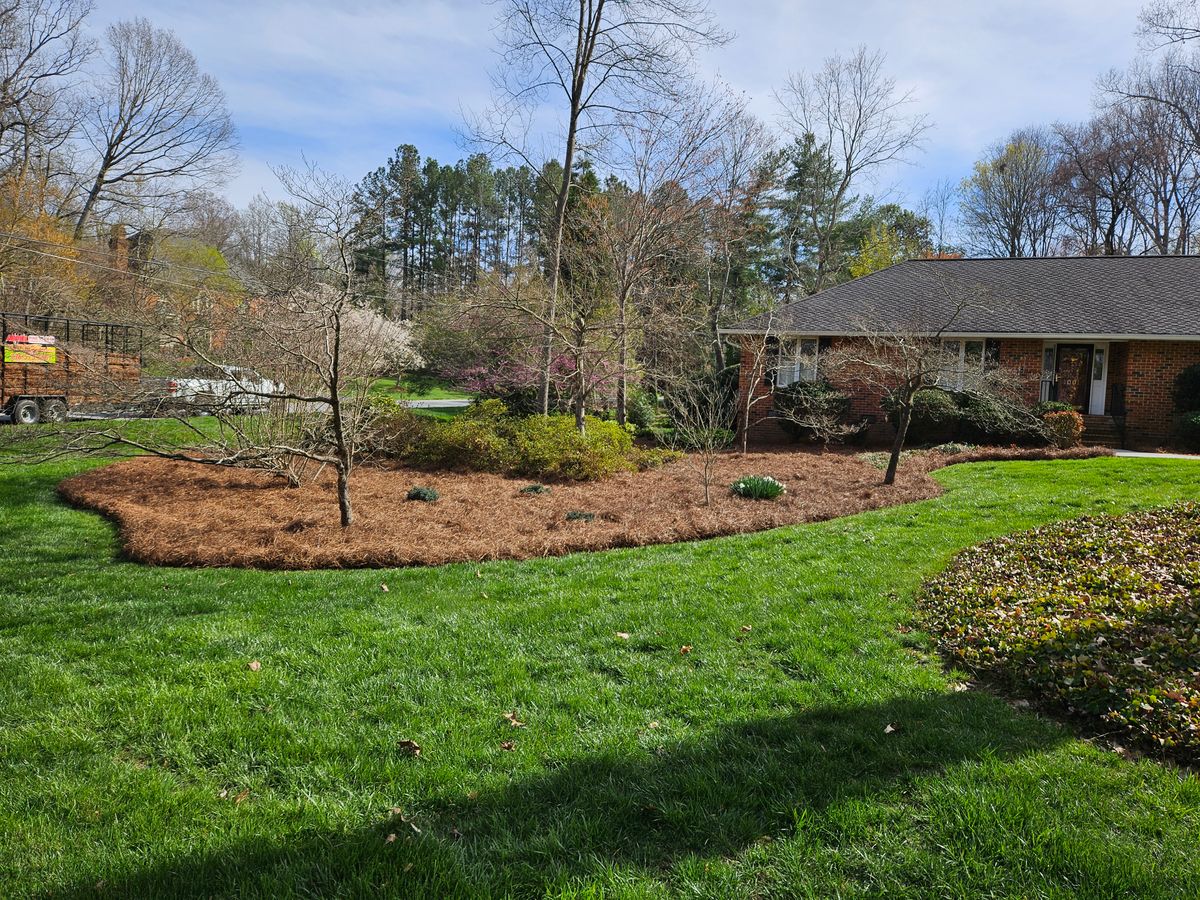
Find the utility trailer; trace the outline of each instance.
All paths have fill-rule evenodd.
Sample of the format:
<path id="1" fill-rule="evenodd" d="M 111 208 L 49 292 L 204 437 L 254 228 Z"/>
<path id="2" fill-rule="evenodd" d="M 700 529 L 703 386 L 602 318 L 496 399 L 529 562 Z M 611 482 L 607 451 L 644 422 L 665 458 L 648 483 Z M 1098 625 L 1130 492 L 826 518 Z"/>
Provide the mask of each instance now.
<path id="1" fill-rule="evenodd" d="M 108 402 L 123 390 L 135 389 L 140 380 L 143 333 L 140 327 L 113 323 L 19 313 L 0 312 L 0 341 L 4 349 L 0 363 L 0 410 L 15 424 L 64 421 L 72 410 L 84 405 Z"/>

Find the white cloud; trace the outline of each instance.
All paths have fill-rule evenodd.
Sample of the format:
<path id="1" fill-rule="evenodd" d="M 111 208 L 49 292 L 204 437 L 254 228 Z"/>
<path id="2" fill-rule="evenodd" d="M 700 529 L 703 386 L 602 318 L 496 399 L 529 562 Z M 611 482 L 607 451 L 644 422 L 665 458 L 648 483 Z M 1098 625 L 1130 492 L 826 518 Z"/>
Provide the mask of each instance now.
<path id="1" fill-rule="evenodd" d="M 226 187 L 233 200 L 242 203 L 259 189 L 275 187 L 268 164 L 295 161 L 301 152 L 353 178 L 382 163 L 398 143 L 413 142 L 424 153 L 451 160 L 459 155 L 455 133 L 463 108 L 480 108 L 489 93 L 488 70 L 495 60 L 491 24 L 497 9 L 481 0 L 411 0 L 334 3 L 236 0 L 161 0 L 153 5 L 133 0 L 100 0 L 92 24 L 98 29 L 112 20 L 143 14 L 176 32 L 223 85 L 243 139 L 243 172 Z M 927 153 L 895 175 L 911 193 L 942 177 L 961 178 L 983 147 L 1022 125 L 1083 117 L 1088 113 L 1096 75 L 1133 57 L 1137 4 L 1128 0 L 968 0 L 955 4 L 931 0 L 862 0 L 853 4 L 813 0 L 712 0 L 720 22 L 739 36 L 732 44 L 706 55 L 703 67 L 749 95 L 754 109 L 767 120 L 775 117 L 772 91 L 791 71 L 817 67 L 825 56 L 863 44 L 886 51 L 891 75 L 915 92 L 919 107 L 935 121 Z"/>

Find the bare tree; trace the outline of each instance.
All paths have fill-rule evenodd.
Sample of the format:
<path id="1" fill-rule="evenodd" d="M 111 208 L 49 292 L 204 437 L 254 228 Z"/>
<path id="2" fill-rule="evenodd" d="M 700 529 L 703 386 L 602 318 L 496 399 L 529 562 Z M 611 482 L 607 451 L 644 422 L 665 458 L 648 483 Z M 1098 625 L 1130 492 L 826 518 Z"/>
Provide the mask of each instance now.
<path id="1" fill-rule="evenodd" d="M 520 155 L 537 172 L 543 168 L 529 160 L 523 132 L 535 108 L 552 96 L 563 121 L 560 183 L 547 185 L 555 193 L 555 207 L 549 228 L 547 265 L 550 284 L 542 355 L 541 400 L 544 413 L 549 411 L 550 378 L 564 233 L 575 162 L 582 143 L 598 144 L 616 114 L 633 115 L 642 110 L 646 97 L 672 97 L 690 67 L 696 48 L 724 42 L 728 37 L 714 25 L 706 3 L 697 0 L 500 0 L 501 67 L 494 79 L 497 97 L 492 113 L 474 125 L 475 136 L 485 145 Z"/>
<path id="2" fill-rule="evenodd" d="M 721 455 L 733 443 L 736 411 L 722 373 L 710 369 L 699 372 L 660 373 L 660 380 L 663 385 L 662 396 L 671 427 L 669 446 L 685 453 L 687 462 L 700 474 L 705 505 L 711 504 L 711 487 L 716 464 Z"/>
<path id="3" fill-rule="evenodd" d="M 93 45 L 83 32 L 82 23 L 92 8 L 91 0 L 7 0 L 0 8 L 0 150 L 6 171 L 16 174 L 18 182 L 32 169 L 46 176 L 54 169 L 49 154 L 63 144 L 75 123 L 75 110 L 70 98 L 71 80 L 92 53 Z"/>
<path id="4" fill-rule="evenodd" d="M 1200 5 L 1194 0 L 1154 0 L 1141 10 L 1139 17 L 1141 34 L 1153 48 L 1167 45 L 1185 44 L 1200 40 Z"/>
<path id="5" fill-rule="evenodd" d="M 930 236 L 933 254 L 939 258 L 961 252 L 954 238 L 953 231 L 958 187 L 952 180 L 945 178 L 940 180 L 925 191 L 918 211 L 919 215 L 930 223 Z"/>
<path id="6" fill-rule="evenodd" d="M 228 171 L 233 163 L 235 135 L 222 90 L 213 77 L 201 72 L 194 56 L 171 31 L 157 28 L 143 18 L 111 25 L 107 31 L 107 77 L 84 122 L 85 143 L 96 154 L 92 178 L 75 223 L 75 236 L 78 240 L 99 204 L 122 206 L 133 192 L 139 205 L 173 206 L 188 191 L 204 185 Z"/>
<path id="7" fill-rule="evenodd" d="M 955 345 L 948 346 L 943 336 L 952 330 L 965 309 L 987 301 L 980 290 L 965 290 L 947 279 L 930 278 L 930 290 L 941 293 L 946 302 L 930 305 L 942 311 L 934 321 L 902 320 L 882 314 L 860 320 L 857 329 L 862 336 L 845 340 L 820 356 L 821 373 L 835 384 L 845 384 L 855 391 L 870 392 L 889 398 L 895 412 L 895 433 L 883 484 L 893 484 L 905 445 L 918 391 L 941 388 L 998 402 L 1033 426 L 1037 420 L 1024 409 L 1024 381 L 1020 375 L 1002 368 L 997 361 L 981 357 L 976 365 L 966 366 Z"/>
<path id="8" fill-rule="evenodd" d="M 960 209 L 964 227 L 975 249 L 985 254 L 1008 257 L 1030 257 L 1050 255 L 1057 248 L 1062 207 L 1056 194 L 1055 173 L 1055 143 L 1044 129 L 1028 128 L 1017 131 L 1006 141 L 991 147 L 983 160 L 976 163 L 974 173 L 962 183 Z"/>
<path id="9" fill-rule="evenodd" d="M 1056 168 L 1052 178 L 1063 207 L 1073 249 L 1084 255 L 1125 255 L 1133 251 L 1136 196 L 1140 152 L 1137 135 L 1131 133 L 1128 118 L 1115 108 L 1079 126 L 1059 124 L 1053 127 L 1058 144 Z"/>
<path id="10" fill-rule="evenodd" d="M 861 46 L 848 56 L 832 55 L 817 72 L 792 74 L 776 98 L 782 109 L 784 122 L 792 136 L 801 141 L 810 135 L 820 151 L 828 154 L 833 167 L 828 200 L 811 206 L 813 220 L 805 224 L 817 239 L 817 251 L 810 293 L 823 289 L 836 270 L 834 232 L 854 199 L 853 186 L 879 176 L 889 165 L 906 160 L 921 147 L 931 123 L 925 115 L 911 111 L 913 92 L 899 90 L 894 79 L 884 74 L 885 54 Z"/>

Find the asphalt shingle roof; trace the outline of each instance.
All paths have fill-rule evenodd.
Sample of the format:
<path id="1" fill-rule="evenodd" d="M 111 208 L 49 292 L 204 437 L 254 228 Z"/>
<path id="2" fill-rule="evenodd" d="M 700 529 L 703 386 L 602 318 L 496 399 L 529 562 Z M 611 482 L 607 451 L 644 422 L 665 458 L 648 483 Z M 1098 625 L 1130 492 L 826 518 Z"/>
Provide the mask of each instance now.
<path id="1" fill-rule="evenodd" d="M 773 314 L 754 317 L 730 328 L 728 332 L 835 335 L 890 329 L 986 335 L 1186 336 L 1200 338 L 1200 256 L 1141 256 L 1010 259 L 910 260 L 785 305 Z"/>

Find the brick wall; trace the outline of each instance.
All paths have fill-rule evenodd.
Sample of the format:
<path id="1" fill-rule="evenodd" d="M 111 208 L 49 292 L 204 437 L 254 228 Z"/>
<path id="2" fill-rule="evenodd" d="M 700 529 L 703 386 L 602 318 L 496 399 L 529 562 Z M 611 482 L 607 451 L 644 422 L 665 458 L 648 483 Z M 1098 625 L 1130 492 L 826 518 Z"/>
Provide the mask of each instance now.
<path id="1" fill-rule="evenodd" d="M 1182 369 L 1200 362 L 1200 342 L 1164 341 L 1131 341 L 1127 344 L 1123 372 L 1127 413 L 1125 424 L 1128 441 L 1134 445 L 1155 445 L 1168 440 L 1173 424 L 1173 403 L 1172 394 L 1175 377 Z"/>
<path id="2" fill-rule="evenodd" d="M 749 398 L 753 398 L 750 410 L 749 440 L 753 443 L 778 443 L 789 439 L 777 420 L 771 417 L 772 398 L 764 367 L 770 364 L 770 359 L 761 361 L 757 371 L 751 374 L 745 364 L 739 372 L 739 414 L 738 425 L 739 439 L 745 421 L 744 412 Z M 1036 403 L 1040 397 L 1042 342 L 1038 340 L 1000 340 L 1000 364 L 1014 371 L 1022 383 L 1029 403 Z M 845 376 L 834 380 L 837 387 L 851 397 L 851 413 L 854 418 L 870 418 L 874 423 L 869 434 L 871 440 L 889 440 L 893 432 L 882 407 L 883 392 L 854 382 L 853 378 Z M 761 345 L 755 338 L 742 338 L 742 360 L 753 361 L 756 354 L 762 356 Z M 832 345 L 835 349 L 851 338 L 833 338 Z"/>

